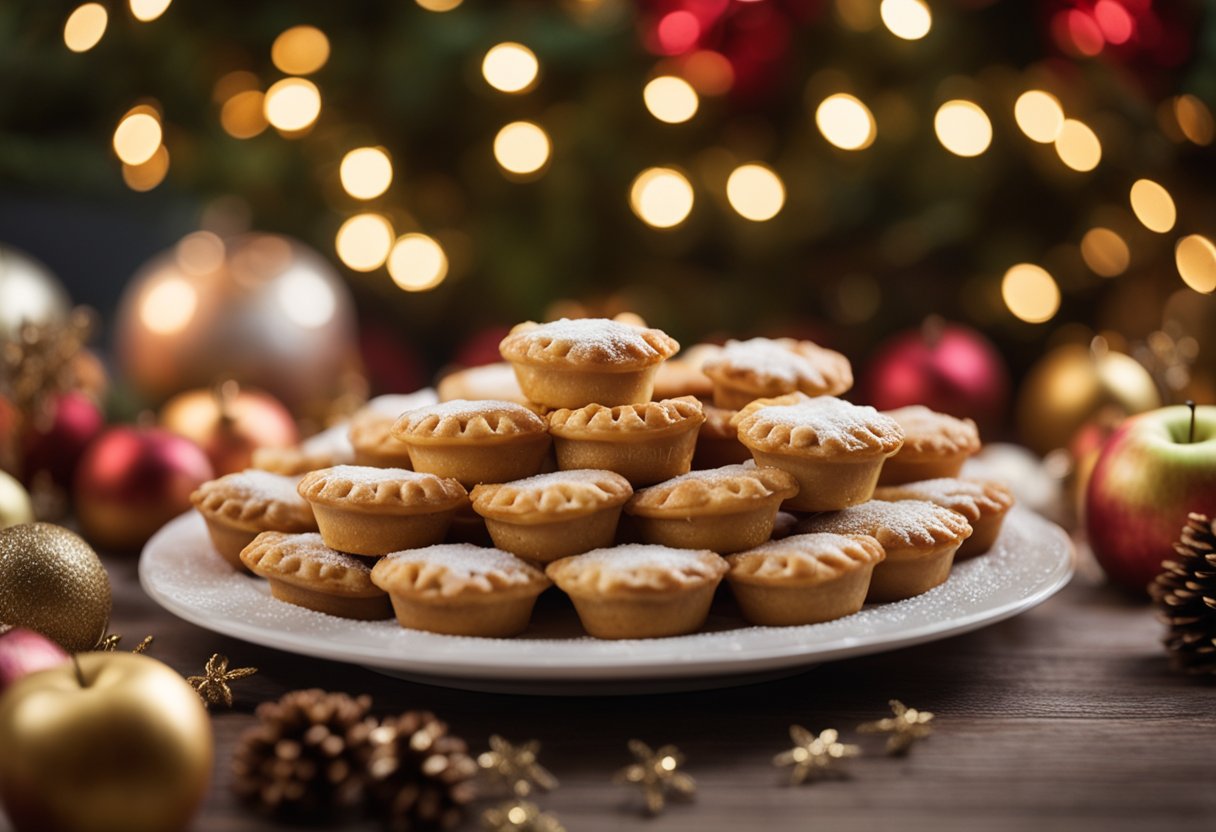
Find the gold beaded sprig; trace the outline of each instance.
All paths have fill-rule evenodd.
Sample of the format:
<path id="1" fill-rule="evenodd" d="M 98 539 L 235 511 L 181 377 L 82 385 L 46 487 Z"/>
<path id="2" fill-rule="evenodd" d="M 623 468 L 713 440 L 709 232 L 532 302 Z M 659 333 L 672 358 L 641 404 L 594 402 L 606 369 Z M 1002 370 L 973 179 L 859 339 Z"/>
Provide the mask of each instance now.
<path id="1" fill-rule="evenodd" d="M 683 799 L 692 799 L 696 790 L 695 780 L 688 774 L 679 770 L 684 761 L 684 755 L 673 745 L 665 745 L 655 751 L 641 741 L 634 739 L 629 741 L 628 748 L 635 758 L 636 762 L 620 770 L 615 777 L 616 782 L 639 785 L 643 791 L 646 813 L 657 816 L 665 807 L 668 793 Z"/>
<path id="2" fill-rule="evenodd" d="M 123 636 L 116 634 L 107 634 L 99 643 L 96 649 L 103 652 L 116 652 Z M 142 654 L 152 645 L 154 638 L 152 635 L 147 635 L 131 652 L 135 654 Z"/>
<path id="3" fill-rule="evenodd" d="M 508 802 L 485 811 L 482 816 L 483 826 L 492 832 L 567 832 L 556 815 L 540 811 L 539 807 L 529 801 L 517 800 Z"/>
<path id="4" fill-rule="evenodd" d="M 773 762 L 777 767 L 792 766 L 790 782 L 797 785 L 839 771 L 834 767 L 841 759 L 860 755 L 859 746 L 839 742 L 839 732 L 834 729 L 823 730 L 817 735 L 799 725 L 792 725 L 789 730 L 791 740 L 795 743 L 794 747 L 775 756 Z"/>
<path id="5" fill-rule="evenodd" d="M 930 735 L 933 729 L 930 724 L 934 718 L 933 713 L 908 707 L 898 700 L 894 699 L 889 701 L 894 716 L 875 721 L 864 723 L 858 726 L 858 731 L 862 733 L 884 733 L 889 734 L 886 746 L 886 753 L 890 755 L 905 755 L 915 742 Z"/>
<path id="6" fill-rule="evenodd" d="M 479 755 L 477 761 L 480 768 L 490 779 L 500 784 L 517 797 L 525 797 L 531 794 L 535 787 L 548 792 L 558 786 L 558 780 L 538 762 L 540 743 L 534 739 L 515 746 L 499 735 L 492 735 L 489 739 L 490 749 Z"/>
<path id="7" fill-rule="evenodd" d="M 186 681 L 194 688 L 207 706 L 220 705 L 231 708 L 233 704 L 233 695 L 228 683 L 235 680 L 245 678 L 258 672 L 257 668 L 247 667 L 229 670 L 227 657 L 217 653 L 212 655 L 205 666 L 204 675 L 187 677 Z"/>

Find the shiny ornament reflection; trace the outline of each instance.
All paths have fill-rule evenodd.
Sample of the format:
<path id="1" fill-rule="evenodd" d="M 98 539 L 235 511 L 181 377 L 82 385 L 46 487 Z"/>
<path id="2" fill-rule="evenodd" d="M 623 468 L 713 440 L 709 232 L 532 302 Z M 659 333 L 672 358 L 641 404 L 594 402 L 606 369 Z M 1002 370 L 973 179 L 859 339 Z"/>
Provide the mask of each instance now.
<path id="1" fill-rule="evenodd" d="M 251 466 L 253 451 L 260 447 L 283 448 L 295 445 L 299 438 L 297 427 L 289 412 L 277 399 L 261 391 L 242 389 L 234 383 L 228 382 L 213 390 L 198 390 L 182 393 L 167 402 L 161 413 L 161 424 L 169 430 L 192 440 L 202 448 L 210 460 L 217 476 L 244 470 Z"/>
<path id="2" fill-rule="evenodd" d="M 0 244 L 0 339 L 9 339 L 17 336 L 23 323 L 44 324 L 66 322 L 71 304 L 67 292 L 47 267 L 27 254 L 4 244 Z"/>
<path id="3" fill-rule="evenodd" d="M 224 240 L 207 233 L 190 235 L 174 250 L 157 257 L 134 278 L 123 297 L 117 320 L 116 353 L 126 379 L 137 392 L 155 402 L 187 389 L 210 387 L 229 379 L 270 392 L 296 413 L 322 407 L 338 394 L 343 373 L 358 365 L 353 306 L 349 292 L 332 267 L 313 250 L 279 235 L 251 234 Z"/>

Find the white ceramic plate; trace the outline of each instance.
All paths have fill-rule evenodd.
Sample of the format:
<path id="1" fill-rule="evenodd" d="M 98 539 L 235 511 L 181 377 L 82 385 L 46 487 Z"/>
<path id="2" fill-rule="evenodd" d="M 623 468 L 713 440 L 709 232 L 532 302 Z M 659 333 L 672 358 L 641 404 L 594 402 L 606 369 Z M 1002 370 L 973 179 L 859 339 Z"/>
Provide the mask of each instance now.
<path id="1" fill-rule="evenodd" d="M 150 539 L 138 565 L 143 588 L 163 607 L 190 622 L 225 635 L 302 655 L 365 665 L 403 678 L 472 689 L 551 693 L 603 693 L 721 686 L 764 675 L 788 674 L 823 661 L 880 652 L 960 634 L 1018 614 L 1050 597 L 1067 583 L 1072 573 L 1073 548 L 1066 532 L 1035 514 L 1015 507 L 1007 519 L 997 545 L 988 554 L 957 564 L 946 584 L 903 602 L 869 606 L 853 616 L 822 624 L 777 628 L 748 626 L 735 616 L 726 594 L 716 602 L 704 632 L 688 636 L 650 640 L 598 641 L 583 635 L 572 607 L 558 592 L 546 593 L 539 602 L 531 629 L 515 639 L 452 637 L 404 629 L 392 621 L 359 622 L 329 616 L 275 600 L 262 580 L 237 573 L 212 549 L 201 517 L 193 511 L 175 519 Z"/>

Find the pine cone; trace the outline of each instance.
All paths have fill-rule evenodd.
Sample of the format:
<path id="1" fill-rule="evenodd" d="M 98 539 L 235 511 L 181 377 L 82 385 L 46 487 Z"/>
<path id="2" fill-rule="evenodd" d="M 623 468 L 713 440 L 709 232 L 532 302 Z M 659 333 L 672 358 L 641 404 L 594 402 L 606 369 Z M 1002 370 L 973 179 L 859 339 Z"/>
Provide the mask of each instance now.
<path id="1" fill-rule="evenodd" d="M 1216 525 L 1205 515 L 1192 512 L 1175 547 L 1178 557 L 1163 564 L 1164 571 L 1156 577 L 1149 587 L 1150 596 L 1160 606 L 1159 619 L 1169 627 L 1164 642 L 1171 655 L 1174 668 L 1192 673 L 1216 673 Z"/>
<path id="2" fill-rule="evenodd" d="M 367 739 L 376 722 L 367 715 L 371 704 L 370 696 L 351 697 L 345 694 L 312 689 L 289 692 L 276 702 L 264 702 L 255 710 L 261 724 L 248 730 L 240 739 L 233 759 L 234 789 L 238 795 L 270 813 L 288 818 L 329 819 L 360 803 L 364 784 L 361 762 L 366 753 Z"/>
<path id="3" fill-rule="evenodd" d="M 387 828 L 396 832 L 426 829 L 450 829 L 462 820 L 465 805 L 476 797 L 474 778 L 478 770 L 476 762 L 469 756 L 466 741 L 447 733 L 449 727 L 428 711 L 407 711 L 399 716 L 387 719 L 370 732 L 365 761 L 371 802 L 384 821 Z"/>

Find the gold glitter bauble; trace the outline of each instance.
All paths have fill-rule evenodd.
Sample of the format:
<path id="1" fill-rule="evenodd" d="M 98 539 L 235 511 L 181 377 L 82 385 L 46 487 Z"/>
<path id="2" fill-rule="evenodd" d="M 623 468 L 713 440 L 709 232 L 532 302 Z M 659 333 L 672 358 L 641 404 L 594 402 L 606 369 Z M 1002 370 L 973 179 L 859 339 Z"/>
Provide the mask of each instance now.
<path id="1" fill-rule="evenodd" d="M 111 591 L 108 577 L 95 551 L 79 536 L 62 527 L 46 523 L 28 523 L 0 530 L 0 624 L 25 627 L 39 632 L 57 642 L 68 651 L 85 651 L 94 648 L 105 634 L 111 610 Z"/>
<path id="2" fill-rule="evenodd" d="M 5 472 L 0 470 L 0 530 L 11 526 L 34 522 L 34 517 L 30 496 L 23 486 L 14 478 Z"/>

